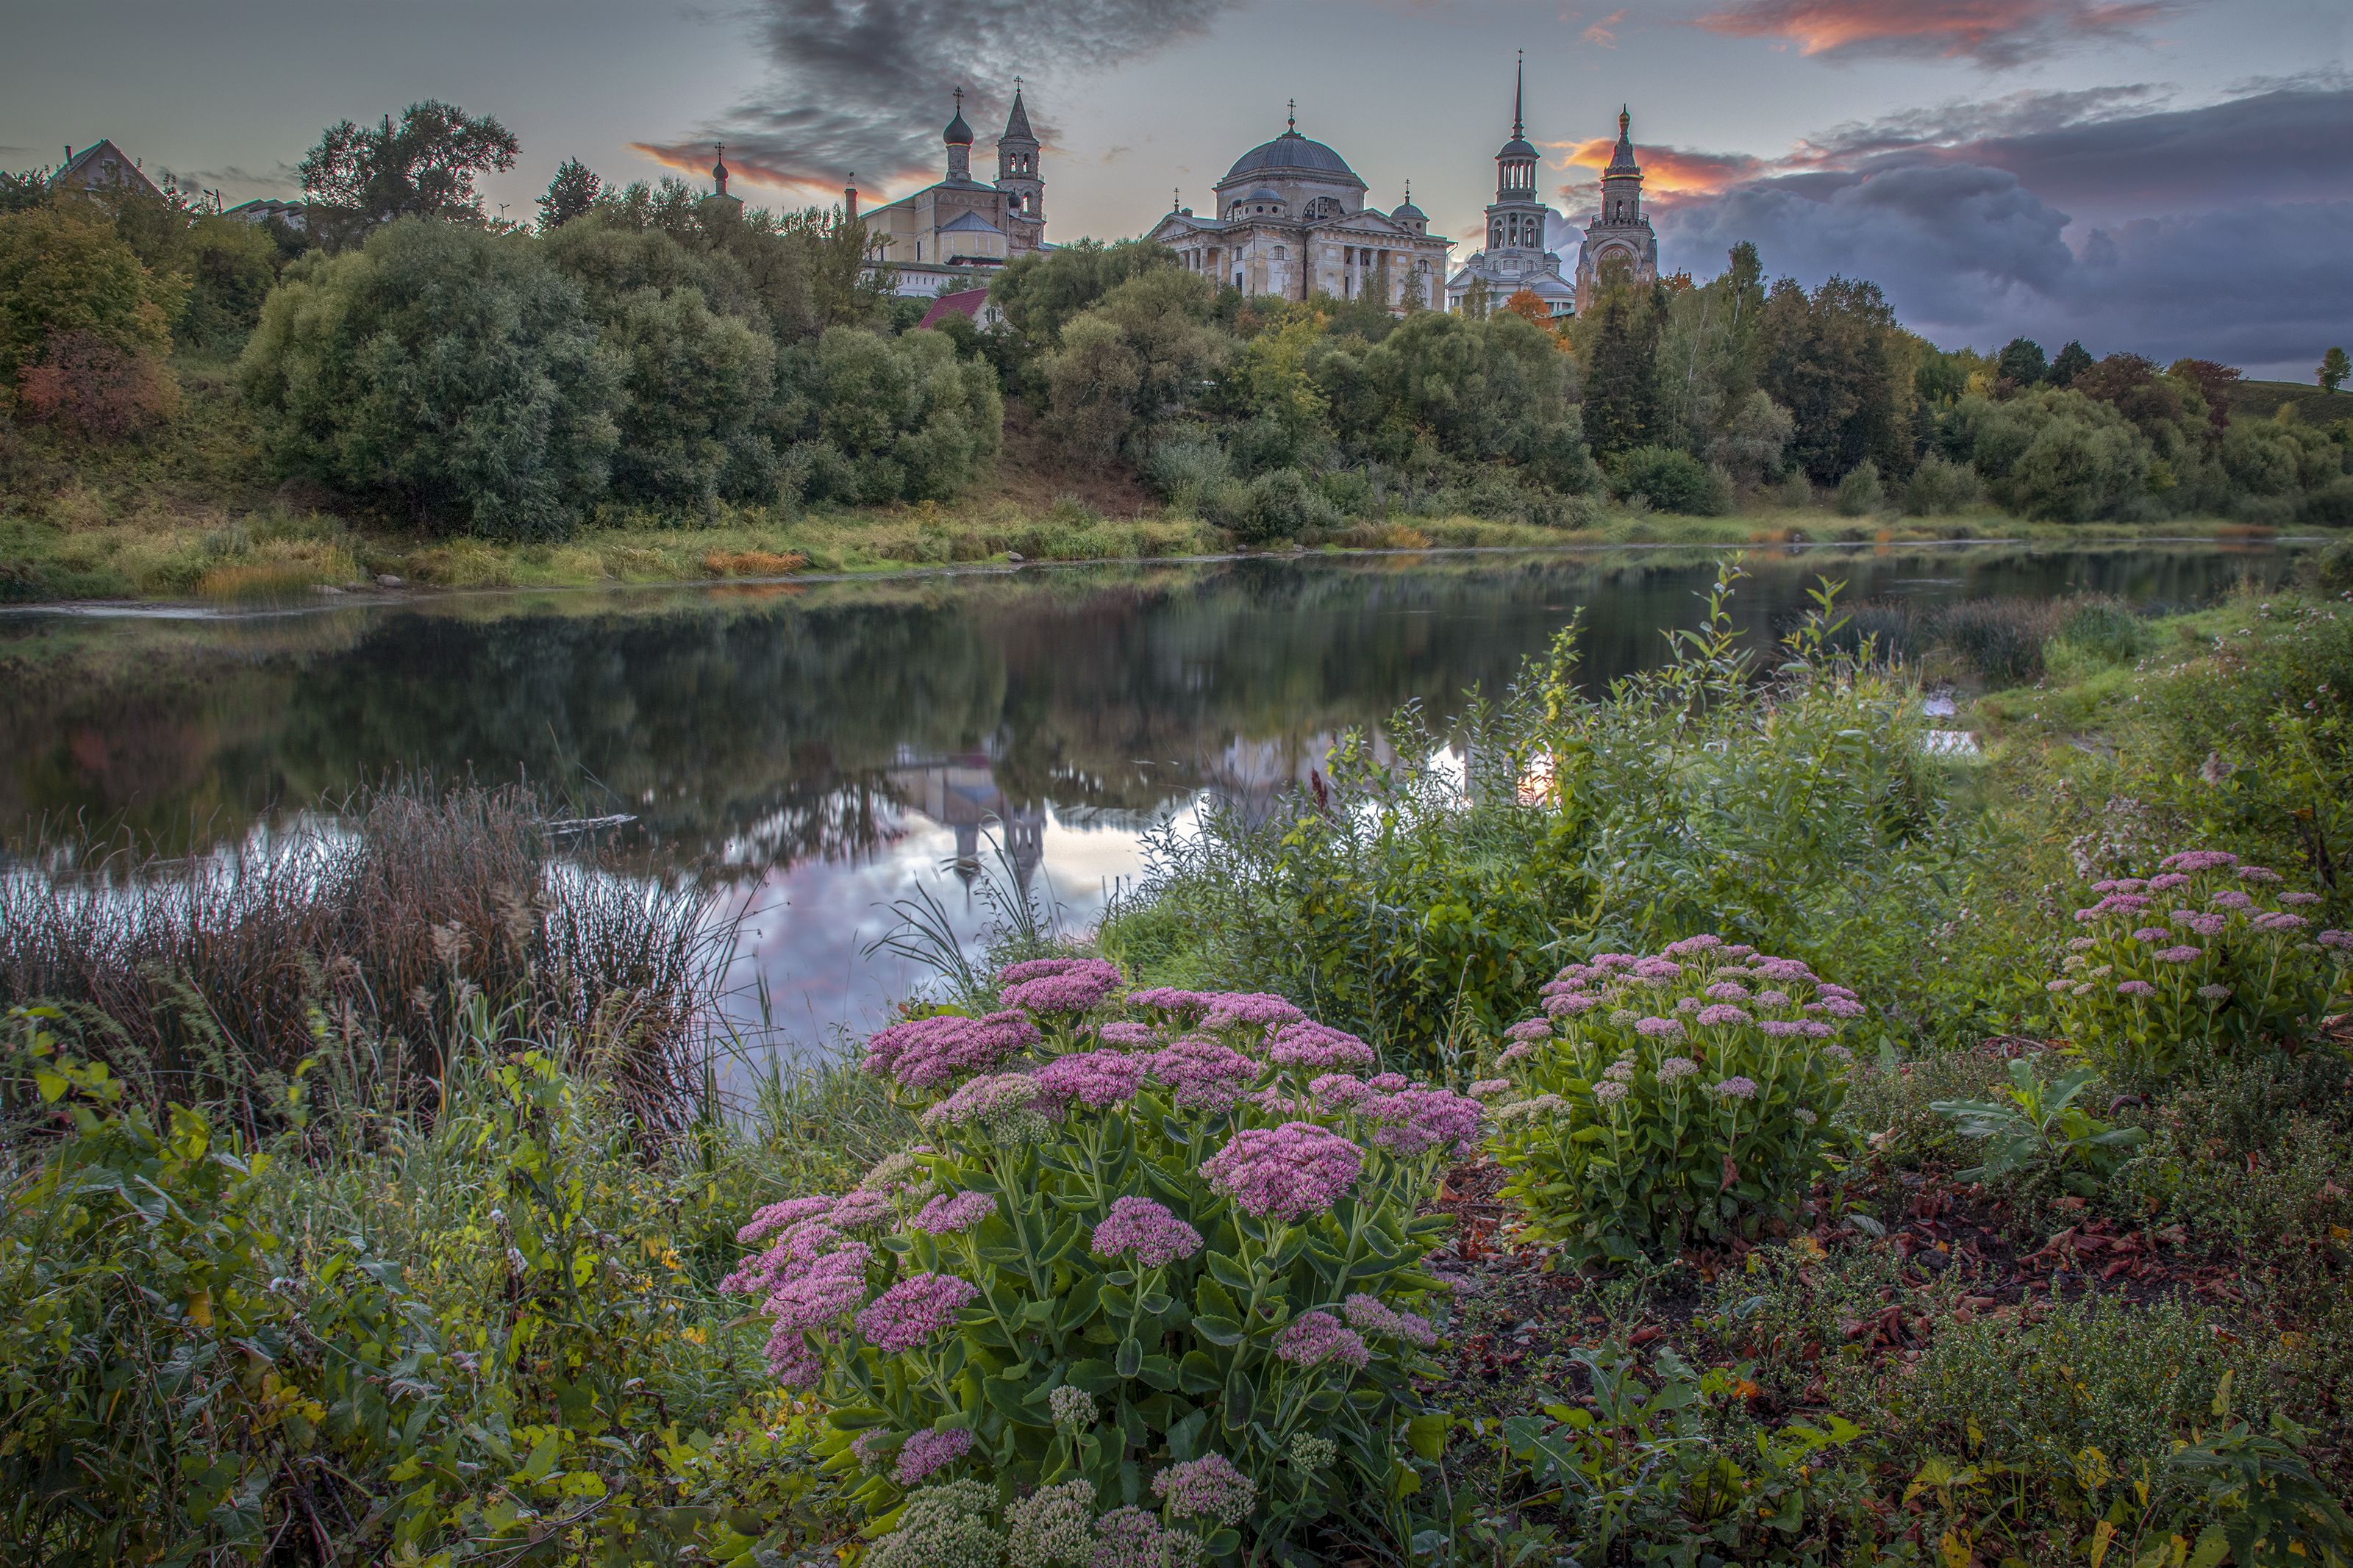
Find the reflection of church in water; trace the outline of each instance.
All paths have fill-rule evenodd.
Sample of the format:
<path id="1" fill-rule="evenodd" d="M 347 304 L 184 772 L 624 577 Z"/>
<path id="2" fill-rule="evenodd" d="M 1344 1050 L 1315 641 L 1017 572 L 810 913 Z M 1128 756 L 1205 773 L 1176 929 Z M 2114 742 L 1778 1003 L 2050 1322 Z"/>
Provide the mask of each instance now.
<path id="1" fill-rule="evenodd" d="M 954 870 L 968 889 L 981 873 L 983 834 L 997 836 L 1020 889 L 1028 890 L 1043 858 L 1047 809 L 1039 803 L 1017 804 L 1008 797 L 995 777 L 993 759 L 984 752 L 930 757 L 903 748 L 897 763 L 886 773 L 892 793 L 910 808 L 953 832 L 955 842 Z"/>

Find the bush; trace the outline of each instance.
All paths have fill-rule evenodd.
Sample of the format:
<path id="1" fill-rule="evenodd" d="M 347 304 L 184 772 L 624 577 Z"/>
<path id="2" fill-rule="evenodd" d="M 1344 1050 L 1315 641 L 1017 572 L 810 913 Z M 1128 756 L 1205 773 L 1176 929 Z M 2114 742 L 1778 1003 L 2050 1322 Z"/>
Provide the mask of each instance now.
<path id="1" fill-rule="evenodd" d="M 2098 898 L 2074 912 L 2084 933 L 2070 940 L 2060 974 L 2046 984 L 2071 1048 L 2105 1072 L 2134 1084 L 2164 1083 L 2189 1068 L 2304 1047 L 2353 971 L 2353 933 L 2326 929 L 2316 933 L 2304 909 L 2320 901 L 2316 894 L 2278 890 L 2279 874 L 2223 851 L 2198 850 L 2168 856 L 2153 877 L 2104 879 L 2091 885 Z"/>
<path id="2" fill-rule="evenodd" d="M 1287 467 L 1261 474 L 1249 485 L 1249 504 L 1239 523 L 1231 529 L 1239 542 L 1256 545 L 1295 538 L 1308 531 L 1338 528 L 1345 520 L 1307 476 Z"/>
<path id="3" fill-rule="evenodd" d="M 435 531 L 471 531 L 504 538 L 564 538 L 604 488 L 614 447 L 623 363 L 599 342 L 576 283 L 555 268 L 532 241 L 450 224 L 405 220 L 376 230 L 363 249 L 300 262 L 269 300 L 238 368 L 246 396 L 265 416 L 268 443 L 287 467 L 356 493 L 397 500 L 417 522 Z"/>
<path id="4" fill-rule="evenodd" d="M 185 1104 L 154 1115 L 101 1068 L 66 1058 L 39 1014 L 15 1012 L 0 1050 L 0 1109 L 39 1105 L 45 1129 L 8 1129 L 30 1167 L 0 1197 L 0 1556 L 72 1568 L 127 1562 L 513 1562 L 530 1553 L 554 1519 L 585 1563 L 740 1555 L 748 1538 L 804 1546 L 818 1532 L 813 1417 L 765 1394 L 754 1359 L 691 1263 L 733 1178 L 641 1150 L 608 1098 L 475 1015 L 453 1057 L 433 1126 L 386 1115 L 359 1138 L 319 1138 L 303 1164 L 301 1084 L 280 1085 L 279 1109 L 296 1134 L 257 1148 Z"/>
<path id="5" fill-rule="evenodd" d="M 1657 510 L 1706 517 L 1730 510 L 1730 478 L 1702 464 L 1688 453 L 1663 446 L 1645 446 L 1624 452 L 1609 461 L 1613 491 L 1622 499 L 1639 496 Z"/>
<path id="6" fill-rule="evenodd" d="M 1209 489 L 1230 473 L 1225 452 L 1213 434 L 1202 426 L 1180 426 L 1165 433 L 1153 442 L 1141 467 L 1144 478 L 1173 509 L 1198 514 Z"/>
<path id="7" fill-rule="evenodd" d="M 1020 962 L 999 973 L 999 1009 L 978 1017 L 941 1011 L 892 1026 L 868 1042 L 865 1065 L 923 1110 L 924 1145 L 887 1160 L 846 1197 L 794 1199 L 754 1215 L 742 1237 L 766 1246 L 731 1276 L 731 1287 L 763 1298 L 775 1324 L 769 1358 L 787 1385 L 818 1390 L 831 1411 L 836 1467 L 871 1471 L 849 1494 L 880 1521 L 918 1483 L 971 1476 L 995 1494 L 1062 1488 L 1082 1533 L 1099 1511 L 1155 1495 L 1220 1558 L 1293 1540 L 1321 1519 L 1398 1496 L 1403 1442 L 1432 1454 L 1444 1422 L 1415 1393 L 1436 1334 L 1422 1311 L 1440 1287 L 1417 1265 L 1445 1220 L 1415 1217 L 1447 1158 L 1476 1141 L 1477 1103 L 1393 1076 L 1364 1079 L 1374 1051 L 1272 995 L 1141 990 L 1118 1003 L 1119 971 L 1096 959 Z"/>
<path id="8" fill-rule="evenodd" d="M 1983 485 L 1975 469 L 1968 463 L 1954 461 L 1933 452 L 1923 458 L 1904 489 L 1903 510 L 1916 515 L 1950 515 L 1973 509 L 1983 502 Z"/>
<path id="9" fill-rule="evenodd" d="M 1683 940 L 1647 958 L 1610 952 L 1567 968 L 1545 987 L 1545 1017 L 1514 1026 L 1503 1062 L 1527 1095 L 1499 1107 L 1493 1149 L 1509 1173 L 1503 1191 L 1520 1205 L 1530 1237 L 1560 1244 L 1571 1258 L 1622 1261 L 1674 1254 L 1687 1244 L 1756 1234 L 1767 1219 L 1793 1220 L 1810 1184 L 1826 1170 L 1851 1048 L 1833 1040 L 1841 1021 L 1864 1012 L 1852 992 L 1818 979 L 1807 965 L 1706 935 Z"/>
<path id="10" fill-rule="evenodd" d="M 1977 1142 L 1983 1160 L 1979 1166 L 1957 1173 L 1958 1179 L 2016 1188 L 2031 1197 L 2051 1196 L 2062 1192 L 2084 1197 L 2096 1196 L 2147 1134 L 2142 1129 L 2116 1127 L 2093 1116 L 2079 1101 L 2095 1096 L 2100 1082 L 2094 1068 L 2080 1067 L 2063 1072 L 2046 1085 L 2038 1058 L 2021 1056 L 2007 1064 L 2010 1082 L 1995 1100 L 1941 1100 L 1931 1102 L 1930 1110 L 1951 1121 L 1959 1137 Z"/>
<path id="11" fill-rule="evenodd" d="M 2044 645 L 2056 629 L 2062 609 L 2051 601 L 2017 598 L 1990 598 L 1958 601 L 1936 612 L 1928 621 L 1935 642 L 1990 686 L 2023 685 L 2042 678 L 2044 667 Z"/>
<path id="12" fill-rule="evenodd" d="M 60 334 L 88 334 L 127 350 L 162 352 L 169 347 L 171 324 L 185 301 L 185 281 L 174 275 L 151 273 L 93 205 L 73 204 L 0 214 L 0 384 L 14 384 L 22 367 L 39 363 Z"/>
<path id="13" fill-rule="evenodd" d="M 2149 651 L 2152 641 L 2147 623 L 2126 605 L 2109 598 L 2089 598 L 2079 602 L 2059 625 L 2058 640 L 2077 652 L 2111 664 L 2129 663 Z"/>
<path id="14" fill-rule="evenodd" d="M 1002 440 L 1002 404 L 994 374 L 984 363 L 957 360 L 951 342 L 938 333 L 915 332 L 892 339 L 849 327 L 834 327 L 815 342 L 792 348 L 779 361 L 776 426 L 783 439 L 799 441 L 798 454 L 809 466 L 808 495 L 854 503 L 952 499 L 993 464 Z"/>
<path id="15" fill-rule="evenodd" d="M 1876 462 L 1867 458 L 1841 478 L 1836 490 L 1836 509 L 1841 515 L 1853 517 L 1866 516 L 1876 511 L 1884 504 L 1885 493 Z"/>
<path id="16" fill-rule="evenodd" d="M 42 363 L 25 365 L 18 373 L 20 410 L 37 419 L 56 423 L 90 438 L 114 439 L 167 422 L 179 409 L 179 386 L 168 366 L 152 351 L 124 345 L 95 331 L 79 331 L 56 333 Z"/>

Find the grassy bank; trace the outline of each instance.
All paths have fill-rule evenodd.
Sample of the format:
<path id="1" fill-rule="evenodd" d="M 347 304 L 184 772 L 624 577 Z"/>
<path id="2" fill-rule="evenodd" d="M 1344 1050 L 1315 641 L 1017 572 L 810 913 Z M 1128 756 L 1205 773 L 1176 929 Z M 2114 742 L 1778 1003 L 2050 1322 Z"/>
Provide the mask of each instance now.
<path id="1" fill-rule="evenodd" d="M 1590 700 L 1574 695 L 1565 648 L 1509 701 L 1468 716 L 1470 778 L 1382 767 L 1354 748 L 1269 821 L 1212 817 L 1100 936 L 1132 980 L 1277 994 L 1378 1049 L 1381 1066 L 1483 1094 L 1497 1110 L 1479 1148 L 1419 1190 L 1421 1221 L 1383 1216 L 1392 1300 L 1437 1315 L 1443 1340 L 1350 1408 L 1399 1408 L 1377 1456 L 1392 1489 L 1350 1500 L 1314 1444 L 1252 1463 L 1260 1510 L 1235 1516 L 1301 1563 L 2329 1563 L 2353 1551 L 2353 1240 L 2352 994 L 2298 992 L 2236 1036 L 2148 1023 L 2081 976 L 2139 950 L 2071 912 L 2190 846 L 2276 869 L 2240 884 L 2316 930 L 2349 923 L 2353 613 L 2331 585 L 2150 622 L 2101 603 L 1997 604 L 1918 624 L 1875 605 L 1812 622 L 1778 651 L 1746 647 L 1714 618 L 1693 629 L 1676 663 Z M 641 1055 L 675 1098 L 626 1092 L 631 992 L 671 995 L 617 960 L 645 944 L 566 938 L 543 837 L 495 826 L 404 817 L 376 834 L 395 859 L 455 835 L 472 870 L 409 882 L 393 931 L 367 879 L 313 879 L 237 900 L 132 903 L 102 931 L 70 908 L 1 921 L 0 979 L 13 1015 L 0 1068 L 8 1184 L 0 1239 L 0 1550 L 11 1561 L 797 1562 L 1051 1562 L 1003 1510 L 1042 1474 L 983 1468 L 979 1455 L 1063 1441 L 1020 1388 L 1123 1386 L 1107 1360 L 1010 1364 L 939 1420 L 989 1443 L 912 1493 L 828 1418 L 930 1394 L 882 1360 L 878 1391 L 783 1389 L 761 1354 L 770 1325 L 720 1286 L 747 1255 L 735 1228 L 765 1203 L 898 1182 L 927 1090 L 839 1067 L 754 1084 L 724 1115 L 697 1056 Z M 1705 979 L 1707 932 L 1799 963 L 1851 1058 L 1774 1124 L 1810 1157 L 1773 1176 L 1734 1116 L 1556 1187 L 1531 1178 L 1530 1090 L 1597 1104 L 1656 1093 L 1647 1069 L 1549 1079 L 1586 1036 L 1520 1027 L 1562 965 L 1668 946 Z M 1086 1438 L 1107 1508 L 1191 1443 L 1248 1458 L 1258 1440 L 1218 1416 L 1252 1395 L 1228 1377 L 1185 1382 L 1203 1420 L 1145 1395 Z M 944 1269 L 1019 1274 L 1010 1231 L 953 1255 L 910 1216 L 888 1241 Z M 1227 1284 L 1187 1279 L 1155 1331 L 1229 1342 Z M 997 1150 L 1050 1149 L 1063 1183 L 1096 1122 L 1005 1126 Z M 1763 1115 L 1788 1062 L 1722 1037 L 1710 1074 L 1741 1069 Z M 1023 1002 L 980 972 L 944 975 L 939 994 L 972 1013 Z M 1182 1199 L 1231 1274 L 1232 1216 L 1195 1193 Z M 1033 1314 L 1082 1322 L 1107 1275 Z M 2281 962 L 2308 979 L 2331 950 L 2285 937 Z M 1976 733 L 1976 755 L 1929 752 L 1930 726 Z M 637 931 L 648 917 L 598 905 L 572 921 Z M 561 976 L 594 970 L 614 988 L 592 1007 Z M 1187 1154 L 1152 1189 L 1174 1203 L 1201 1161 Z M 1135 1140 L 1184 1131 L 1175 1109 L 1134 1120 Z M 154 1071 L 165 1053 L 208 1051 L 205 1072 Z M 1240 1563 L 1253 1536 L 1215 1534 L 1210 1557 Z M 995 956 L 1039 951 L 1017 919 Z M 1647 1220 L 1586 1197 L 1623 1187 Z M 907 1498 L 962 1507 L 952 1530 Z M 1073 1027 L 1032 993 L 1050 1038 Z M 1778 1006 L 1751 974 L 1742 1005 Z"/>
<path id="2" fill-rule="evenodd" d="M 1169 514 L 1124 471 L 1079 469 L 1015 408 L 997 474 L 961 501 L 852 510 L 723 507 L 687 522 L 607 509 L 566 542 L 519 543 L 439 536 L 272 475 L 226 363 L 183 360 L 178 368 L 187 395 L 183 416 L 146 439 L 88 446 L 37 427 L 0 428 L 0 600 L 29 602 L 105 598 L 269 603 L 398 578 L 406 589 L 546 587 L 772 579 L 805 571 L 864 573 L 986 562 L 1163 559 L 1219 553 L 1234 548 L 1225 532 L 1195 518 Z M 1297 549 L 1353 550 L 1671 543 L 1715 546 L 1785 542 L 2263 536 L 2266 531 L 2217 520 L 2186 520 L 2146 526 L 2036 524 L 1986 509 L 1946 516 L 1843 515 L 1826 506 L 1750 507 L 1727 517 L 1660 515 L 1596 500 L 1562 528 L 1478 517 L 1402 515 L 1303 534 Z"/>

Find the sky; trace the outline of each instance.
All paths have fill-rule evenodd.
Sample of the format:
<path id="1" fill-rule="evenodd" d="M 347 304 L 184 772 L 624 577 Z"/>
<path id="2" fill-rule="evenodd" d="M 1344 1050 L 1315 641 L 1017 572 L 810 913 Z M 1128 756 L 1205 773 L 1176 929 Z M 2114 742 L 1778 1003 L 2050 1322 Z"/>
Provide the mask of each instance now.
<path id="1" fill-rule="evenodd" d="M 499 117 L 522 142 L 516 168 L 485 182 L 491 203 L 522 219 L 559 161 L 576 155 L 615 183 L 677 172 L 706 184 L 713 141 L 724 140 L 739 195 L 778 207 L 834 200 L 851 174 L 870 202 L 937 179 L 953 89 L 962 85 L 984 173 L 1017 76 L 1041 140 L 1050 240 L 1145 233 L 1177 197 L 1198 207 L 1235 157 L 1281 131 L 1293 98 L 1302 132 L 1339 150 L 1386 208 L 1411 191 L 1437 231 L 1477 240 L 1510 116 L 1514 53 L 1525 50 L 1527 134 L 1545 150 L 1559 246 L 1570 264 L 1620 105 L 1629 107 L 1665 265 L 1707 278 L 1737 239 L 1757 243 L 1768 270 L 1811 285 L 1834 273 L 1878 281 L 1906 324 L 1947 347 L 1993 347 L 2021 332 L 2046 345 L 2217 358 L 2257 373 L 2306 381 L 2329 343 L 2353 343 L 2353 0 L 79 0 L 72 6 L 0 0 L 0 167 L 39 166 L 98 138 L 228 199 L 297 193 L 292 169 L 323 126 L 436 98 Z"/>

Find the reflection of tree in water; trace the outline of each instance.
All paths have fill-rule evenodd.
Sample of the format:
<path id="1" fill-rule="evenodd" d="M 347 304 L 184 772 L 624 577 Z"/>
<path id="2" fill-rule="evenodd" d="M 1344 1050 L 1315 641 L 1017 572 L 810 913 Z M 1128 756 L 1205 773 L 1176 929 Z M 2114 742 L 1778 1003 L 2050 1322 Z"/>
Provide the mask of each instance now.
<path id="1" fill-rule="evenodd" d="M 644 822 L 653 860 L 754 869 L 812 858 L 860 859 L 888 846 L 909 809 L 959 830 L 966 808 L 1042 828 L 1048 804 L 1071 819 L 1141 823 L 1205 786 L 1264 803 L 1318 766 L 1332 735 L 1414 700 L 1442 716 L 1474 685 L 1498 691 L 1580 604 L 1586 607 L 1585 675 L 1591 687 L 1662 656 L 1661 628 L 1692 624 L 1711 567 L 1704 552 L 1624 555 L 1226 563 L 832 586 L 774 601 L 666 594 L 639 608 L 580 598 L 484 608 L 481 600 L 198 627 L 82 626 L 0 718 L 0 807 L 9 816 L 88 814 L 195 840 L 240 833 L 259 811 L 338 794 L 396 765 L 499 781 L 528 773 L 595 814 L 627 811 Z M 1759 638 L 1786 627 L 1816 571 L 1847 578 L 1852 598 L 1882 593 L 2052 593 L 2089 587 L 2177 604 L 2206 597 L 2249 567 L 2276 578 L 2283 556 L 2209 548 L 2051 553 L 2012 549 L 1758 556 L 1733 612 Z M 927 770 L 964 770 L 955 805 Z"/>

